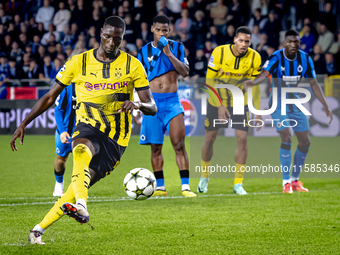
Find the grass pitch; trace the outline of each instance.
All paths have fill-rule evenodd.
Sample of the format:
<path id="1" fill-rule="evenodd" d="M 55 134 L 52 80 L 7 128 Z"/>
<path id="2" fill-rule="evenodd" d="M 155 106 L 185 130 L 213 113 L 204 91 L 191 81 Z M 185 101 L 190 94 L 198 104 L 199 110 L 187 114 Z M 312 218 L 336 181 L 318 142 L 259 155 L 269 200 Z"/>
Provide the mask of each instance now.
<path id="1" fill-rule="evenodd" d="M 54 186 L 53 163 L 55 158 L 54 136 L 25 136 L 24 146 L 19 145 L 17 153 L 12 152 L 9 146 L 10 136 L 0 136 L 0 181 L 0 254 L 294 254 L 339 254 L 340 222 L 339 206 L 340 190 L 340 179 L 311 178 L 302 180 L 310 193 L 281 194 L 281 178 L 245 178 L 244 187 L 250 194 L 246 196 L 237 196 L 232 194 L 233 179 L 221 178 L 211 179 L 208 193 L 194 198 L 185 198 L 181 196 L 179 172 L 175 162 L 175 155 L 167 137 L 163 149 L 165 162 L 164 167 L 165 183 L 169 195 L 163 198 L 140 201 L 130 200 L 123 190 L 123 178 L 128 171 L 136 167 L 143 167 L 151 169 L 150 156 L 150 148 L 139 146 L 137 136 L 132 138 L 119 167 L 109 176 L 100 181 L 90 189 L 88 207 L 90 215 L 90 223 L 96 227 L 94 231 L 87 225 L 81 225 L 72 219 L 65 216 L 49 228 L 43 236 L 46 246 L 29 245 L 27 241 L 29 230 L 43 218 L 55 201 L 52 196 Z M 311 137 L 312 144 L 306 163 L 339 164 L 339 138 L 317 138 Z M 258 147 L 259 138 L 249 137 L 249 164 L 278 161 L 277 149 L 280 143 L 278 138 L 266 138 L 266 146 Z M 201 137 L 194 137 L 186 140 L 187 150 L 194 150 L 189 146 L 199 146 Z M 65 176 L 65 186 L 71 182 L 72 159 L 68 161 Z M 235 147 L 229 146 L 224 152 L 228 160 L 232 163 Z M 192 190 L 196 190 L 199 179 L 194 178 L 190 180 Z M 231 143 L 235 144 L 235 138 L 227 138 Z"/>

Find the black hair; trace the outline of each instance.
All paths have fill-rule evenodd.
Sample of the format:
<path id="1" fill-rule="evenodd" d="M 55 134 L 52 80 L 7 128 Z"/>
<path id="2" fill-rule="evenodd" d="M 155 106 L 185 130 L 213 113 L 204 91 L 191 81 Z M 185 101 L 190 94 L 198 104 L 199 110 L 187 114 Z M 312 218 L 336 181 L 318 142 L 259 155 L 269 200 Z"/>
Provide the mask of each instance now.
<path id="1" fill-rule="evenodd" d="M 285 34 L 285 39 L 289 36 L 299 36 L 299 34 L 294 30 L 288 30 Z"/>
<path id="2" fill-rule="evenodd" d="M 249 27 L 245 26 L 243 26 L 239 27 L 236 31 L 235 36 L 236 38 L 240 32 L 241 33 L 252 35 L 251 30 L 250 31 Z"/>
<path id="3" fill-rule="evenodd" d="M 163 15 L 160 15 L 156 16 L 153 20 L 153 24 L 158 23 L 166 24 L 170 25 L 170 23 L 171 23 L 169 18 Z"/>
<path id="4" fill-rule="evenodd" d="M 11 62 L 16 62 L 16 58 L 14 57 L 10 57 L 8 61 Z"/>
<path id="5" fill-rule="evenodd" d="M 125 22 L 121 17 L 117 16 L 111 16 L 107 18 L 104 23 L 103 27 L 105 27 L 107 25 L 114 27 L 123 29 L 123 33 L 125 34 L 126 27 Z"/>

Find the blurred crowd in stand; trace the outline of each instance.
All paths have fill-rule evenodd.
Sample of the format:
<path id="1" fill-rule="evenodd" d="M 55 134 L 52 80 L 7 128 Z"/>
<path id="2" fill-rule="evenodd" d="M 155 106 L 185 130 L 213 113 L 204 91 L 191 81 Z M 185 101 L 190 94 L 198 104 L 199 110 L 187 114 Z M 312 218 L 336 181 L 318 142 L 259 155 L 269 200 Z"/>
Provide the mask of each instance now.
<path id="1" fill-rule="evenodd" d="M 4 84 L 8 79 L 40 79 L 52 85 L 56 74 L 70 56 L 81 53 L 89 49 L 98 47 L 100 40 L 100 30 L 105 19 L 111 15 L 118 15 L 126 21 L 126 34 L 120 49 L 135 56 L 139 48 L 154 39 L 151 29 L 153 17 L 157 15 L 166 15 L 172 20 L 171 31 L 169 38 L 183 42 L 190 65 L 190 79 L 196 79 L 205 76 L 208 60 L 214 48 L 219 45 L 232 43 L 236 29 L 240 26 L 247 25 L 252 31 L 251 47 L 259 52 L 264 63 L 274 51 L 283 47 L 282 43 L 285 31 L 292 29 L 297 30 L 301 37 L 301 49 L 312 56 L 314 61 L 316 73 L 330 75 L 339 74 L 340 54 L 340 1 L 336 0 L 221 0 L 214 1 L 208 0 L 91 0 L 69 0 L 65 1 L 49 0 L 3 0 L 0 4 L 0 85 Z M 23 86 L 35 86 L 40 84 L 35 82 L 22 82 Z"/>

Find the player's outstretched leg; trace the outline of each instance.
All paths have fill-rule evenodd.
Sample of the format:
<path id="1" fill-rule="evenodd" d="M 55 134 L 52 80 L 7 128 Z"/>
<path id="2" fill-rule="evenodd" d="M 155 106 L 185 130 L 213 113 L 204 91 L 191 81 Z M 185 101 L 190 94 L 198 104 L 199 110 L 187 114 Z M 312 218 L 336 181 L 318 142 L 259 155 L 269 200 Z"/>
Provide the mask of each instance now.
<path id="1" fill-rule="evenodd" d="M 64 213 L 65 214 L 73 218 L 77 221 L 81 223 L 81 224 L 86 223 L 89 221 L 89 215 L 86 207 L 85 207 L 81 204 L 75 204 L 67 202 L 62 205 L 62 209 Z"/>
<path id="2" fill-rule="evenodd" d="M 64 214 L 61 208 L 64 203 L 68 202 L 75 203 L 75 198 L 74 196 L 72 184 L 70 184 L 66 193 L 60 198 L 57 201 L 41 222 L 34 227 L 30 232 L 28 237 L 28 241 L 32 244 L 45 244 L 42 240 L 42 236 L 47 228 L 62 217 Z"/>
<path id="3" fill-rule="evenodd" d="M 186 150 L 185 149 L 185 128 L 183 114 L 180 114 L 175 117 L 171 119 L 169 133 L 171 142 L 176 154 L 176 162 L 178 166 L 180 171 L 179 171 L 181 179 L 182 191 L 182 195 L 186 197 L 196 197 L 196 194 L 190 190 L 189 181 L 189 162 Z"/>
<path id="4" fill-rule="evenodd" d="M 72 181 L 73 190 L 77 205 L 81 205 L 86 211 L 87 205 L 88 188 L 90 183 L 91 178 L 89 169 L 89 165 L 92 158 L 92 153 L 88 146 L 82 143 L 79 143 L 73 147 L 73 158 L 74 162 L 73 166 Z M 68 212 L 67 215 L 71 215 Z"/>
<path id="5" fill-rule="evenodd" d="M 200 181 L 197 188 L 197 192 L 202 193 L 207 193 L 208 189 L 209 178 L 210 174 L 209 167 L 211 163 L 211 159 L 213 154 L 213 145 L 215 141 L 217 136 L 218 130 L 216 130 L 210 131 L 206 130 L 204 140 L 202 145 L 201 154 L 201 176 Z"/>
<path id="6" fill-rule="evenodd" d="M 244 190 L 243 185 L 243 178 L 245 170 L 246 165 L 245 165 L 247 157 L 247 132 L 243 130 L 240 130 L 236 129 L 237 145 L 237 146 L 234 159 L 235 159 L 235 166 L 236 168 L 234 181 L 233 192 L 236 194 L 241 195 L 245 195 L 248 193 Z"/>

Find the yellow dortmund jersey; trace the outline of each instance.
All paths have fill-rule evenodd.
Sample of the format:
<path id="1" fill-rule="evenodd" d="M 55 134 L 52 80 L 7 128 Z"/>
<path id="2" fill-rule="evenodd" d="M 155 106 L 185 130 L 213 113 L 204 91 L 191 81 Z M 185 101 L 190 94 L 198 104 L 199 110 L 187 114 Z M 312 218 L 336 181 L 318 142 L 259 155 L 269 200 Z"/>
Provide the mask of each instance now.
<path id="1" fill-rule="evenodd" d="M 122 146 L 127 146 L 130 138 L 131 130 L 131 114 L 121 113 L 117 113 L 124 101 L 128 100 L 132 101 L 134 87 L 137 91 L 149 88 L 149 83 L 144 69 L 139 60 L 126 53 L 121 51 L 118 57 L 112 62 L 102 62 L 96 58 L 96 53 L 97 49 L 92 49 L 81 54 L 73 56 L 63 67 L 57 75 L 56 82 L 62 86 L 66 86 L 73 82 L 75 83 L 75 89 L 77 97 L 77 111 L 76 109 L 77 119 L 76 124 L 82 122 L 90 125 L 98 129 Z"/>
<path id="2" fill-rule="evenodd" d="M 260 54 L 249 47 L 245 54 L 241 56 L 235 56 L 232 51 L 233 45 L 227 44 L 215 48 L 211 56 L 208 64 L 208 68 L 206 76 L 206 83 L 211 86 L 215 87 L 214 84 L 230 84 L 238 87 L 244 92 L 244 104 L 247 105 L 248 97 L 248 92 L 244 90 L 243 82 L 246 80 L 251 79 L 260 74 L 261 68 L 261 59 Z M 220 97 L 224 106 L 229 107 L 233 107 L 233 102 L 232 93 L 226 89 L 218 89 Z M 260 90 L 258 85 L 253 88 L 253 97 L 256 109 L 260 109 Z M 209 103 L 217 108 L 212 98 L 209 98 Z"/>

